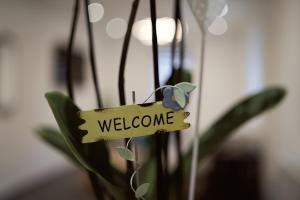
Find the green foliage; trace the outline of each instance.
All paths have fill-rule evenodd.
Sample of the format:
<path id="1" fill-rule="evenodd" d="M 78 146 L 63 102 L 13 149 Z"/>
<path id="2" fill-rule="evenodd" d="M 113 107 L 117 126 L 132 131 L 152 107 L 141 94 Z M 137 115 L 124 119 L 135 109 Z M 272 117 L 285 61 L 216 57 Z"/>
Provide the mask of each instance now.
<path id="1" fill-rule="evenodd" d="M 62 134 L 60 132 L 53 128 L 49 127 L 42 127 L 44 128 L 39 128 L 37 131 L 38 135 L 46 142 L 61 152 L 75 164 L 84 169 L 84 168 L 71 151 L 67 145 Z"/>
<path id="2" fill-rule="evenodd" d="M 112 167 L 109 161 L 109 155 L 103 142 L 97 143 L 91 143 L 96 146 L 87 146 L 81 143 L 81 139 L 85 133 L 81 132 L 77 127 L 82 123 L 78 117 L 77 113 L 79 110 L 68 97 L 56 92 L 46 94 L 47 99 L 62 133 L 50 128 L 44 128 L 38 130 L 39 135 L 48 143 L 62 152 L 79 166 L 96 174 L 100 182 L 115 199 L 123 199 L 123 190 L 112 184 L 116 181 L 120 185 L 124 184 L 112 179 L 110 175 L 117 176 L 125 176 Z M 264 90 L 254 95 L 249 96 L 232 107 L 214 123 L 200 136 L 198 158 L 199 162 L 214 152 L 240 127 L 248 121 L 254 118 L 260 114 L 272 108 L 281 102 L 286 94 L 286 90 L 276 87 Z M 142 197 L 148 192 L 147 197 L 152 198 L 155 191 L 149 190 L 149 184 L 145 183 L 138 187 L 136 191 L 137 198 Z M 155 178 L 155 160 L 154 155 L 148 160 L 146 168 L 147 170 L 146 175 L 148 180 Z M 183 158 L 185 164 L 184 169 L 185 177 L 189 177 L 189 172 L 192 154 L 192 148 L 190 148 Z M 120 156 L 128 160 L 135 159 L 131 151 L 130 155 L 119 147 L 118 152 Z M 176 175 L 177 169 L 171 176 L 170 184 L 176 182 Z M 106 177 L 108 173 L 110 177 Z M 98 157 L 94 157 L 96 154 Z"/>
<path id="3" fill-rule="evenodd" d="M 111 176 L 112 172 L 112 167 L 110 163 L 107 150 L 103 142 L 101 143 L 96 143 L 93 145 L 86 145 L 81 143 L 81 140 L 85 133 L 79 130 L 78 126 L 83 123 L 78 116 L 79 108 L 73 104 L 72 100 L 62 94 L 58 92 L 51 92 L 46 94 L 46 97 L 51 108 L 55 118 L 62 133 L 65 143 L 68 148 L 62 146 L 63 143 L 56 143 L 56 147 L 60 147 L 61 151 L 63 149 L 69 149 L 69 152 L 72 152 L 72 159 L 76 158 L 76 159 L 80 165 L 97 176 L 99 181 L 114 198 L 119 199 L 123 199 L 123 190 L 112 184 L 113 180 Z M 48 139 L 49 143 L 53 145 L 55 140 L 51 136 L 45 137 L 42 138 Z M 94 155 L 98 155 L 98 159 L 94 159 Z M 50 143 L 49 138 L 52 138 Z M 97 148 L 100 151 L 96 151 Z"/>
<path id="4" fill-rule="evenodd" d="M 217 150 L 224 142 L 227 138 L 233 134 L 235 130 L 236 130 L 248 121 L 254 118 L 260 114 L 269 110 L 275 106 L 282 101 L 286 94 L 285 89 L 277 87 L 266 89 L 256 94 L 250 96 L 241 101 L 232 107 L 215 122 L 211 125 L 209 129 L 202 134 L 199 140 L 199 144 L 198 159 L 199 162 L 211 153 Z M 192 155 L 192 149 L 191 147 L 184 158 L 184 163 L 189 163 L 191 159 Z"/>
<path id="5" fill-rule="evenodd" d="M 191 80 L 192 80 L 190 71 L 188 71 L 184 69 L 182 71 L 178 69 L 175 69 L 173 73 L 170 76 L 165 85 L 174 85 L 174 83 L 183 82 L 181 81 L 187 82 L 191 82 Z"/>
<path id="6" fill-rule="evenodd" d="M 133 152 L 128 149 L 124 147 L 117 147 L 116 149 L 120 157 L 121 157 L 126 160 L 132 161 L 136 161 L 135 160 L 133 153 Z"/>
<path id="7" fill-rule="evenodd" d="M 144 183 L 142 184 L 137 188 L 135 192 L 135 196 L 136 198 L 140 198 L 144 196 L 148 191 L 150 186 L 150 183 Z"/>

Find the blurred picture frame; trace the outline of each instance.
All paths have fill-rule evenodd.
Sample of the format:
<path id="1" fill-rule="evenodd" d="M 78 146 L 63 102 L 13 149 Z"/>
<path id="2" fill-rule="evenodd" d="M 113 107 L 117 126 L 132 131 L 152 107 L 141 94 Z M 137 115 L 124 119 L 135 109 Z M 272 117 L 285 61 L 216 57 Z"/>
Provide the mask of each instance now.
<path id="1" fill-rule="evenodd" d="M 67 60 L 67 50 L 66 46 L 62 45 L 57 45 L 54 50 L 54 81 L 56 85 L 61 86 L 65 86 L 66 84 L 66 80 Z M 77 86 L 82 85 L 84 81 L 84 57 L 82 53 L 79 49 L 74 49 L 71 59 L 73 84 Z"/>
<path id="2" fill-rule="evenodd" d="M 0 32 L 0 117 L 7 117 L 11 115 L 15 109 L 17 102 L 17 84 L 18 80 L 17 73 L 17 59 L 18 61 L 17 52 L 17 37 L 12 33 L 8 31 L 3 31 L 5 32 Z"/>

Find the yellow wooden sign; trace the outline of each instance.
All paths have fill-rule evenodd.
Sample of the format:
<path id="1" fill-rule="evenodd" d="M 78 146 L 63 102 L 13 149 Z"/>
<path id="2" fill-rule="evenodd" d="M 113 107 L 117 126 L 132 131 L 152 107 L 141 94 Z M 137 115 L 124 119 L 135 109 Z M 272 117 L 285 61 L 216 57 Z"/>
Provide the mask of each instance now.
<path id="1" fill-rule="evenodd" d="M 189 123 L 185 123 L 184 119 L 188 117 L 189 113 L 182 110 L 178 111 L 173 111 L 172 109 L 163 107 L 161 100 L 159 102 L 143 104 L 137 104 L 118 107 L 114 108 L 110 108 L 87 111 L 82 111 L 79 113 L 81 119 L 85 120 L 85 123 L 79 126 L 79 129 L 87 131 L 88 134 L 83 137 L 82 142 L 87 143 L 95 142 L 99 140 L 109 140 L 126 138 L 144 136 L 153 134 L 157 131 L 169 132 L 181 130 L 191 127 Z"/>

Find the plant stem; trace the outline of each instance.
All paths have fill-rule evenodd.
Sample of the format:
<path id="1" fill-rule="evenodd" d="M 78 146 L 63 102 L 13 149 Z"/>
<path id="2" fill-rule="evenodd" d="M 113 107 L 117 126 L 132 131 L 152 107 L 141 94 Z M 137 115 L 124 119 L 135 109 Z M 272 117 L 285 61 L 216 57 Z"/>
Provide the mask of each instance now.
<path id="1" fill-rule="evenodd" d="M 102 108 L 102 104 L 100 94 L 99 85 L 97 75 L 96 63 L 94 49 L 93 33 L 91 24 L 89 18 L 89 9 L 88 11 L 89 0 L 85 0 L 85 6 L 86 22 L 88 33 L 89 52 L 90 61 L 92 70 L 93 81 L 96 95 L 97 100 L 97 104 L 99 108 Z"/>
<path id="2" fill-rule="evenodd" d="M 183 21 L 181 5 L 180 0 L 175 0 L 177 1 L 176 6 L 177 4 L 177 23 L 180 23 L 181 27 L 181 36 L 182 36 L 181 40 L 180 45 L 179 66 L 179 77 L 178 82 L 184 81 L 183 80 L 183 70 L 184 66 L 185 50 L 185 30 L 184 21 Z M 176 33 L 179 34 L 179 30 L 177 26 L 177 30 Z M 178 24 L 177 25 L 178 27 Z"/>
<path id="3" fill-rule="evenodd" d="M 68 48 L 67 51 L 66 71 L 67 89 L 70 98 L 74 101 L 73 87 L 72 70 L 72 56 L 74 40 L 77 27 L 79 12 L 80 4 L 80 0 L 76 0 L 74 6 L 73 12 L 73 16 L 71 30 L 69 38 Z M 99 186 L 97 178 L 92 172 L 88 172 L 88 173 L 93 190 L 97 199 L 103 199 L 104 197 L 101 187 L 97 187 Z"/>
<path id="4" fill-rule="evenodd" d="M 77 25 L 78 21 L 79 11 L 80 4 L 80 0 L 76 0 L 74 5 L 73 12 L 72 24 L 69 38 L 67 51 L 66 70 L 67 89 L 70 98 L 74 100 L 73 86 L 72 81 L 73 83 L 72 72 L 72 61 L 73 45 L 76 32 Z"/>
<path id="5" fill-rule="evenodd" d="M 88 173 L 91 184 L 95 195 L 97 200 L 102 200 L 106 197 L 103 197 L 106 195 L 104 195 L 102 187 L 99 185 L 97 176 L 94 175 L 96 174 L 92 174 L 94 173 L 89 171 Z"/>
<path id="6" fill-rule="evenodd" d="M 184 26 L 182 17 L 181 12 L 181 4 L 180 0 L 175 0 L 174 5 L 175 3 L 174 10 L 175 34 L 172 43 L 171 54 L 172 70 L 172 74 L 174 74 L 175 70 L 175 55 L 177 39 L 179 32 L 179 22 L 181 25 L 181 30 L 182 36 L 180 44 L 179 66 L 178 71 L 178 78 L 179 79 L 175 80 L 175 77 L 172 77 L 173 84 L 180 82 L 182 82 L 183 77 L 182 76 L 183 71 L 185 50 L 184 47 Z M 183 185 L 183 167 L 181 149 L 181 136 L 180 131 L 176 131 L 175 136 L 177 155 L 178 169 L 177 174 L 176 176 L 178 181 L 177 182 L 176 186 L 177 186 L 176 190 L 178 199 L 183 199 L 184 188 Z"/>
<path id="7" fill-rule="evenodd" d="M 102 108 L 103 107 L 100 95 L 99 85 L 98 83 L 97 72 L 95 56 L 94 43 L 92 27 L 89 18 L 89 9 L 88 11 L 89 0 L 85 0 L 84 9 L 85 7 L 85 15 L 88 34 L 89 51 L 89 55 L 92 72 L 92 75 L 94 86 L 96 97 L 98 108 Z M 105 196 L 104 192 L 102 189 L 101 184 L 100 186 L 96 176 L 90 172 L 89 171 L 89 175 L 92 186 L 97 199 L 100 200 L 106 198 L 103 196 Z"/>
<path id="8" fill-rule="evenodd" d="M 179 4 L 179 0 L 175 0 L 174 3 L 174 13 L 173 18 L 175 25 L 175 31 L 172 42 L 171 47 L 171 65 L 172 71 L 171 84 L 174 85 L 174 84 L 179 82 L 179 80 L 175 80 L 175 72 L 176 68 L 175 63 L 175 56 L 177 39 L 178 31 L 178 16 Z M 168 134 L 164 134 L 164 143 L 163 147 L 165 168 L 164 167 L 165 175 L 165 179 L 167 191 L 168 193 L 169 187 L 169 175 L 168 171 L 169 165 L 168 167 L 169 152 L 168 147 L 170 135 L 167 133 Z M 179 153 L 180 151 L 180 150 L 177 144 L 178 144 L 178 141 L 177 140 L 180 136 L 179 131 L 176 131 L 175 136 L 176 141 L 177 159 L 179 161 L 178 151 Z M 181 183 L 181 180 L 178 179 L 179 183 Z M 176 191 L 180 191 L 178 187 Z M 180 166 L 180 162 L 177 163 L 179 163 Z"/>
<path id="9" fill-rule="evenodd" d="M 156 155 L 156 172 L 157 170 L 156 176 L 157 200 L 167 199 L 165 197 L 165 192 L 164 188 L 165 188 L 164 176 L 162 160 L 162 156 L 161 152 L 162 148 L 162 138 L 159 132 L 158 131 L 155 135 Z M 151 17 L 152 33 L 152 47 L 153 55 L 154 77 L 154 88 L 158 88 L 160 87 L 159 78 L 159 72 L 158 51 L 157 33 L 156 28 L 156 0 L 150 0 L 150 13 Z M 155 95 L 156 97 L 156 101 L 158 101 L 162 99 L 162 94 L 163 93 L 159 92 Z"/>
<path id="10" fill-rule="evenodd" d="M 119 77 L 118 81 L 119 91 L 120 104 L 123 105 L 127 104 L 126 103 L 125 94 L 125 78 L 124 78 L 126 62 L 127 58 L 128 50 L 130 42 L 132 29 L 135 19 L 139 3 L 139 0 L 134 0 L 132 4 L 132 7 L 128 23 L 127 29 L 124 40 L 123 45 L 122 51 L 120 64 L 119 69 Z"/>
<path id="11" fill-rule="evenodd" d="M 139 160 L 138 150 L 138 146 L 137 142 L 134 142 L 134 146 L 135 162 L 136 160 L 135 165 L 135 170 L 137 170 L 139 166 L 138 164 Z M 135 183 L 137 187 L 140 185 L 140 174 L 138 170 L 136 173 L 136 179 Z M 132 104 L 136 104 L 136 95 L 135 91 L 132 91 Z"/>
<path id="12" fill-rule="evenodd" d="M 194 132 L 193 144 L 192 161 L 191 173 L 190 177 L 189 194 L 188 199 L 190 200 L 194 200 L 195 198 L 195 188 L 197 176 L 198 158 L 198 154 L 199 136 L 198 132 L 200 127 L 201 111 L 201 107 L 203 86 L 203 82 L 204 64 L 206 41 L 206 31 L 202 29 L 201 51 L 200 60 L 200 71 L 198 83 L 198 95 L 196 119 L 196 126 Z"/>
<path id="13" fill-rule="evenodd" d="M 171 60 L 172 74 L 174 75 L 175 71 L 175 60 L 176 44 L 177 40 L 178 26 L 178 6 L 179 0 L 174 0 L 174 13 L 173 18 L 175 25 L 175 33 L 172 41 L 171 48 Z M 174 76 L 173 76 L 172 77 L 172 83 L 173 85 L 176 81 Z"/>
<path id="14" fill-rule="evenodd" d="M 139 4 L 139 0 L 134 0 L 132 4 L 132 6 L 129 18 L 126 32 L 124 40 L 123 45 L 120 63 L 119 70 L 120 68 L 119 72 L 118 87 L 119 91 L 120 105 L 126 105 L 125 90 L 125 78 L 124 78 L 126 62 L 128 53 L 129 43 L 130 45 L 131 34 L 132 30 Z M 126 174 L 127 180 L 129 180 L 134 170 L 133 162 L 127 161 L 127 169 Z M 133 199 L 132 193 L 130 188 L 128 185 L 127 191 L 130 198 Z M 125 144 L 127 144 L 129 139 L 125 139 Z M 130 143 L 129 147 L 130 151 L 132 149 L 131 145 Z"/>

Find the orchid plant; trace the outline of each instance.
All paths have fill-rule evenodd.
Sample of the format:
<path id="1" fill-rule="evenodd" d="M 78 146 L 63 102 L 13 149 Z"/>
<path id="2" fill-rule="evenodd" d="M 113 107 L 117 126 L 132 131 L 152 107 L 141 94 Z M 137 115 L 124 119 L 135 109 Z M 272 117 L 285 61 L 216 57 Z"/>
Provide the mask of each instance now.
<path id="1" fill-rule="evenodd" d="M 110 162 L 111 150 L 107 146 L 107 142 L 103 141 L 89 144 L 84 144 L 80 142 L 85 133 L 77 129 L 81 122 L 78 113 L 80 109 L 75 102 L 73 90 L 71 58 L 80 5 L 81 0 L 75 0 L 73 19 L 68 49 L 67 80 L 68 95 L 58 92 L 47 92 L 46 97 L 59 128 L 40 127 L 37 134 L 46 142 L 58 150 L 79 167 L 87 172 L 97 199 L 114 199 L 118 200 L 133 199 L 188 199 L 193 200 L 196 187 L 196 173 L 199 169 L 197 165 L 214 152 L 240 127 L 250 120 L 262 113 L 273 108 L 282 101 L 287 91 L 280 87 L 267 88 L 255 94 L 246 97 L 231 107 L 224 113 L 203 132 L 199 134 L 199 121 L 203 71 L 204 64 L 205 40 L 206 29 L 221 12 L 226 4 L 225 0 L 187 0 L 202 32 L 201 62 L 200 66 L 201 72 L 197 92 L 198 96 L 197 103 L 197 117 L 195 125 L 194 142 L 186 152 L 182 152 L 180 146 L 181 141 L 180 134 L 176 132 L 176 143 L 178 162 L 174 171 L 169 171 L 168 158 L 168 134 L 156 134 L 145 138 L 146 148 L 150 150 L 150 155 L 144 159 L 144 164 L 138 161 L 132 150 L 131 139 L 125 139 L 125 146 L 115 148 L 119 155 L 127 161 L 126 172 L 120 171 Z M 168 82 L 165 86 L 159 86 L 158 51 L 156 28 L 156 0 L 150 0 L 150 10 L 152 26 L 152 41 L 154 73 L 154 85 L 155 91 L 150 96 L 155 95 L 157 101 L 163 101 L 163 105 L 176 111 L 186 107 L 191 92 L 197 88 L 191 82 L 191 75 L 183 69 L 184 37 L 180 44 L 180 65 L 177 69 L 174 64 L 176 43 L 176 33 L 172 45 L 172 73 Z M 120 105 L 126 105 L 125 94 L 124 77 L 127 54 L 130 41 L 131 32 L 139 4 L 139 0 L 133 0 L 132 7 L 124 40 L 120 64 L 119 81 L 119 87 Z M 97 77 L 92 28 L 89 21 L 88 0 L 84 0 L 87 23 L 90 59 L 92 68 L 92 75 L 99 109 L 103 107 Z M 182 23 L 180 0 L 175 0 L 174 21 Z M 139 179 L 148 181 L 136 187 L 133 181 L 138 172 L 142 172 Z M 189 179 L 191 183 L 185 188 Z M 182 189 L 189 187 L 189 191 Z"/>

